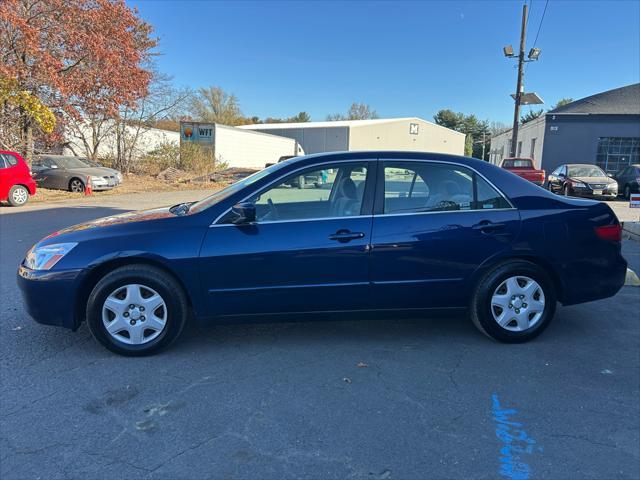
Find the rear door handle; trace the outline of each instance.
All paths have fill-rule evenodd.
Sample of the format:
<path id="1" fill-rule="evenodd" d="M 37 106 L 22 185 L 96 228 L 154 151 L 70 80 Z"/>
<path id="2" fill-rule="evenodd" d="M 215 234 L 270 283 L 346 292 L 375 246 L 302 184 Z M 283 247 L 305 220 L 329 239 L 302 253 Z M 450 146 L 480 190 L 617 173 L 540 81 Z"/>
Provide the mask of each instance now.
<path id="1" fill-rule="evenodd" d="M 497 230 L 501 230 L 505 228 L 507 224 L 501 223 L 494 223 L 486 220 L 472 226 L 472 229 L 479 230 L 483 233 L 491 233 Z"/>
<path id="2" fill-rule="evenodd" d="M 342 229 L 337 231 L 336 233 L 330 235 L 328 239 L 333 240 L 344 243 L 357 239 L 364 238 L 365 234 L 361 232 L 352 232 L 346 229 Z"/>

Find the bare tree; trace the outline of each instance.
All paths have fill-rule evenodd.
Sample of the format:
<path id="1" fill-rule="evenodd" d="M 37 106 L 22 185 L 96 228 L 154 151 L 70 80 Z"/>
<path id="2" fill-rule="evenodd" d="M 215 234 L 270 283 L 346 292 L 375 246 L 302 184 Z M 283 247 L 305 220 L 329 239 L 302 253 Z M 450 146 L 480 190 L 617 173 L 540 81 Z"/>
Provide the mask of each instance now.
<path id="1" fill-rule="evenodd" d="M 243 124 L 244 120 L 237 97 L 226 92 L 220 87 L 213 86 L 206 88 L 200 88 L 191 99 L 189 109 L 192 116 L 196 121 L 202 121 L 216 123 L 233 126 Z"/>
<path id="2" fill-rule="evenodd" d="M 326 117 L 327 121 L 350 120 L 356 120 L 375 119 L 379 118 L 377 112 L 371 108 L 368 104 L 354 102 L 347 111 L 346 115 L 341 113 L 331 114 Z"/>

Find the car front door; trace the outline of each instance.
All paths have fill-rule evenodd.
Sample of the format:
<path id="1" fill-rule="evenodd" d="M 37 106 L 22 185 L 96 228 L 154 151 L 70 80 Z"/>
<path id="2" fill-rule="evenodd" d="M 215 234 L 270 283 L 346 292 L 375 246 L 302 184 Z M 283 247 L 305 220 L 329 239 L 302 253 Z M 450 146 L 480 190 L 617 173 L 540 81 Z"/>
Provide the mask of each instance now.
<path id="1" fill-rule="evenodd" d="M 256 209 L 256 222 L 236 226 L 233 212 L 229 212 L 209 228 L 202 246 L 200 258 L 200 273 L 209 315 L 218 316 L 363 309 L 367 307 L 369 287 L 369 246 L 371 233 L 373 194 L 371 190 L 375 186 L 370 180 L 375 174 L 375 161 L 348 161 L 306 168 L 279 179 L 247 199 Z M 299 181 L 300 177 L 306 179 L 302 185 Z"/>
<path id="2" fill-rule="evenodd" d="M 468 302 L 468 281 L 478 266 L 509 247 L 519 231 L 520 219 L 518 211 L 492 186 L 482 176 L 462 166 L 439 162 L 394 160 L 379 162 L 377 193 L 372 235 L 371 272 L 371 293 L 375 308 L 443 308 L 465 306 Z"/>

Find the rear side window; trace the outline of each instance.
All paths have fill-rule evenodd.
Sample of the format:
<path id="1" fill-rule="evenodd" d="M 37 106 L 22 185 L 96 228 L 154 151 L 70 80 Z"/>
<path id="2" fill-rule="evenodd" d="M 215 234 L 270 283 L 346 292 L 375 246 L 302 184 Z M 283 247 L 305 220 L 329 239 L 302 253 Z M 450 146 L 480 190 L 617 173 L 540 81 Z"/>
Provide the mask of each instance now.
<path id="1" fill-rule="evenodd" d="M 510 204 L 490 185 L 486 181 L 470 170 L 460 166 L 427 162 L 384 162 L 384 213 L 388 214 L 476 210 L 511 208 Z"/>
<path id="2" fill-rule="evenodd" d="M 0 169 L 8 168 L 5 162 L 4 155 L 5 154 L 0 154 Z"/>
<path id="3" fill-rule="evenodd" d="M 17 158 L 10 154 L 4 154 L 5 161 L 8 167 L 16 166 L 18 163 L 18 162 Z"/>

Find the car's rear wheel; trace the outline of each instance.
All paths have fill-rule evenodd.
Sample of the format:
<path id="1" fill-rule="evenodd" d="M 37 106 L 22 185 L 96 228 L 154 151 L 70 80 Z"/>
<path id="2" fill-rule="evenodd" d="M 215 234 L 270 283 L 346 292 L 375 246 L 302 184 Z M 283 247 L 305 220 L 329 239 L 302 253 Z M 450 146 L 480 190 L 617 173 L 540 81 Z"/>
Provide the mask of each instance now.
<path id="1" fill-rule="evenodd" d="M 118 268 L 107 274 L 97 283 L 88 299 L 86 313 L 88 326 L 93 336 L 104 346 L 110 350 L 125 356 L 137 356 L 153 354 L 166 347 L 178 337 L 184 326 L 189 312 L 187 298 L 177 281 L 162 270 L 149 265 L 131 265 Z"/>
<path id="2" fill-rule="evenodd" d="M 74 178 L 70 180 L 69 185 L 69 191 L 77 193 L 82 193 L 85 189 L 85 185 L 83 181 L 78 178 Z"/>
<path id="3" fill-rule="evenodd" d="M 10 190 L 8 196 L 8 200 L 11 205 L 15 207 L 21 206 L 27 203 L 29 198 L 29 192 L 24 186 L 20 185 L 14 185 Z"/>
<path id="4" fill-rule="evenodd" d="M 552 281 L 547 273 L 540 267 L 532 263 L 518 260 L 503 264 L 484 275 L 475 288 L 471 304 L 471 316 L 474 323 L 479 330 L 492 338 L 505 343 L 519 343 L 528 341 L 539 335 L 550 323 L 555 313 L 556 305 L 556 292 Z"/>
<path id="5" fill-rule="evenodd" d="M 631 194 L 631 190 L 629 185 L 626 185 L 624 189 L 624 198 L 626 199 L 630 199 Z"/>

